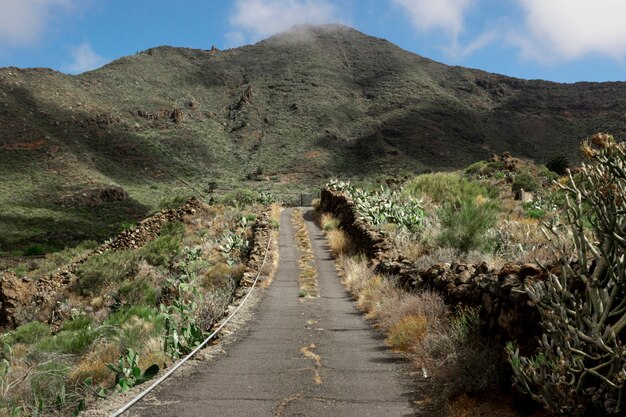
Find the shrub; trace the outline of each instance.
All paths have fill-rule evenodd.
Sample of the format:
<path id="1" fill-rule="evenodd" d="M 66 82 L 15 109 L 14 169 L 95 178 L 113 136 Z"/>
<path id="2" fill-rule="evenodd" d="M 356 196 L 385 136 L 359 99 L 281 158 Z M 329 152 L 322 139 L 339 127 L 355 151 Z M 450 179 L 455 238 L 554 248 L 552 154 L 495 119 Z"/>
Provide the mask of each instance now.
<path id="1" fill-rule="evenodd" d="M 158 210 L 164 210 L 181 207 L 183 204 L 191 198 L 191 194 L 183 194 L 179 195 L 162 199 L 157 206 Z"/>
<path id="2" fill-rule="evenodd" d="M 337 229 L 339 225 L 339 220 L 328 213 L 325 213 L 321 215 L 320 222 L 321 228 L 326 232 Z"/>
<path id="3" fill-rule="evenodd" d="M 110 315 L 105 322 L 105 324 L 118 327 L 127 322 L 133 317 L 135 317 L 154 324 L 156 328 L 162 327 L 162 317 L 159 317 L 159 312 L 157 308 L 153 306 L 143 305 L 138 305 L 134 306 L 124 306 Z"/>
<path id="4" fill-rule="evenodd" d="M 167 233 L 167 234 L 159 236 L 145 245 L 140 251 L 141 256 L 151 265 L 158 266 L 169 266 L 174 258 L 181 253 L 180 252 L 182 234 L 173 234 Z"/>
<path id="5" fill-rule="evenodd" d="M 83 242 L 77 246 L 72 248 L 67 248 L 61 251 L 47 255 L 45 262 L 49 267 L 54 268 L 66 265 L 74 260 L 78 257 L 84 255 L 88 251 L 95 249 L 99 246 L 98 242 L 92 240 L 88 240 Z"/>
<path id="6" fill-rule="evenodd" d="M 437 321 L 447 321 L 450 313 L 449 309 L 445 304 L 441 296 L 435 292 L 429 291 L 424 291 L 417 293 L 405 294 L 392 303 L 385 303 L 384 308 L 377 313 L 378 321 L 382 328 L 387 331 L 391 330 L 403 317 L 412 316 L 422 316 L 428 318 L 429 323 L 433 324 Z"/>
<path id="7" fill-rule="evenodd" d="M 440 204 L 461 199 L 474 199 L 480 196 L 493 198 L 497 197 L 497 191 L 487 187 L 475 181 L 471 181 L 464 178 L 456 173 L 440 173 L 421 175 L 414 178 L 405 184 L 402 192 L 413 197 L 420 197 L 424 195 L 428 196 L 434 202 Z"/>
<path id="8" fill-rule="evenodd" d="M 466 253 L 474 249 L 478 250 L 485 249 L 489 246 L 490 242 L 486 233 L 497 224 L 499 209 L 499 205 L 497 201 L 478 198 L 472 199 L 466 197 L 453 203 L 446 203 L 440 213 L 440 218 L 442 229 L 439 239 L 441 245 L 456 248 L 462 252 Z"/>
<path id="9" fill-rule="evenodd" d="M 248 189 L 237 189 L 226 194 L 222 197 L 220 202 L 224 205 L 234 207 L 240 209 L 246 206 L 253 204 L 258 201 L 259 197 L 256 192 Z"/>
<path id="10" fill-rule="evenodd" d="M 522 172 L 524 173 L 517 174 L 514 179 L 512 185 L 512 191 L 517 192 L 522 189 L 528 192 L 534 192 L 538 190 L 540 186 L 540 182 L 536 177 L 531 174 L 527 172 Z"/>
<path id="11" fill-rule="evenodd" d="M 219 262 L 210 267 L 206 272 L 199 277 L 199 284 L 206 289 L 212 289 L 228 285 L 231 281 L 238 283 L 241 279 L 245 270 L 245 266 L 242 264 L 238 264 L 230 265 L 225 262 Z"/>
<path id="12" fill-rule="evenodd" d="M 52 352 L 64 354 L 80 354 L 86 352 L 91 345 L 100 335 L 100 334 L 89 326 L 74 330 L 61 330 L 53 336 L 42 340 L 36 345 L 36 350 L 40 352 Z"/>
<path id="13" fill-rule="evenodd" d="M 84 314 L 78 314 L 71 319 L 64 322 L 60 330 L 71 331 L 76 331 L 80 330 L 87 329 L 92 325 L 93 321 L 91 317 Z"/>
<path id="14" fill-rule="evenodd" d="M 101 288 L 107 285 L 120 282 L 130 275 L 136 272 L 140 257 L 139 251 L 135 250 L 121 250 L 105 252 L 99 255 L 90 257 L 87 261 L 78 267 L 76 273 L 78 279 L 76 284 L 78 289 L 82 294 L 93 295 L 98 293 Z"/>
<path id="15" fill-rule="evenodd" d="M 480 175 L 485 173 L 488 169 L 487 162 L 483 160 L 474 163 L 469 166 L 465 169 L 465 173 L 467 174 L 471 174 Z"/>
<path id="16" fill-rule="evenodd" d="M 351 239 L 345 232 L 339 229 L 335 229 L 327 232 L 327 240 L 332 253 L 335 257 L 339 256 L 343 254 L 349 254 L 355 251 L 355 249 Z"/>
<path id="17" fill-rule="evenodd" d="M 387 337 L 386 342 L 392 349 L 407 352 L 414 350 L 416 346 L 420 344 L 427 330 L 427 318 L 422 315 L 409 315 L 404 317 L 403 317 L 391 328 Z"/>
<path id="18" fill-rule="evenodd" d="M 27 248 L 24 253 L 27 256 L 34 256 L 41 255 L 45 254 L 45 250 L 42 245 L 38 244 L 33 244 L 28 247 Z"/>
<path id="19" fill-rule="evenodd" d="M 7 341 L 10 344 L 17 343 L 32 344 L 42 339 L 51 335 L 50 327 L 46 324 L 39 322 L 32 322 L 21 325 L 12 332 L 10 334 Z"/>
<path id="20" fill-rule="evenodd" d="M 626 145 L 616 143 L 612 135 L 598 134 L 582 144 L 583 153 L 591 162 L 583 164 L 578 180 L 570 175 L 568 185 L 560 185 L 566 196 L 566 214 L 570 224 L 570 236 L 566 236 L 557 228 L 547 228 L 561 265 L 560 274 L 550 273 L 547 280 L 535 282 L 527 288 L 528 297 L 538 306 L 545 332 L 540 341 L 540 352 L 532 356 L 523 356 L 513 344 L 508 345 L 510 360 L 519 387 L 528 392 L 554 414 L 579 416 L 587 411 L 596 415 L 603 413 L 623 415 L 625 408 L 626 357 L 623 352 L 626 339 L 626 311 L 623 306 L 626 292 L 626 270 L 624 266 L 626 225 Z M 570 250 L 567 242 L 573 237 L 574 249 Z"/>
<path id="21" fill-rule="evenodd" d="M 131 280 L 124 282 L 120 287 L 118 291 L 118 296 L 119 302 L 123 305 L 156 305 L 158 299 L 160 295 L 160 292 L 152 283 L 145 279 L 131 279 Z"/>

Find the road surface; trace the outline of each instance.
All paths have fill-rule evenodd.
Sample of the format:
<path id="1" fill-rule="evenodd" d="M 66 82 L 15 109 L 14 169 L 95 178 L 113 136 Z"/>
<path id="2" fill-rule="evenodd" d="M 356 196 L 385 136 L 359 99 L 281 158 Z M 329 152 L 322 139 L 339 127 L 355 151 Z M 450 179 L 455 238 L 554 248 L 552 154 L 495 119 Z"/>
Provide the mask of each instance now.
<path id="1" fill-rule="evenodd" d="M 242 338 L 228 347 L 226 355 L 195 367 L 191 373 L 180 378 L 174 375 L 125 414 L 129 416 L 168 416 L 283 417 L 293 416 L 390 417 L 416 415 L 412 405 L 413 395 L 408 368 L 401 359 L 388 351 L 379 335 L 373 331 L 342 286 L 321 231 L 313 223 L 310 209 L 305 209 L 305 218 L 314 253 L 320 291 L 320 298 L 299 298 L 298 269 L 299 254 L 294 238 L 294 228 L 291 221 L 292 209 L 285 209 L 282 215 L 280 226 L 280 262 L 273 282 L 247 325 Z"/>

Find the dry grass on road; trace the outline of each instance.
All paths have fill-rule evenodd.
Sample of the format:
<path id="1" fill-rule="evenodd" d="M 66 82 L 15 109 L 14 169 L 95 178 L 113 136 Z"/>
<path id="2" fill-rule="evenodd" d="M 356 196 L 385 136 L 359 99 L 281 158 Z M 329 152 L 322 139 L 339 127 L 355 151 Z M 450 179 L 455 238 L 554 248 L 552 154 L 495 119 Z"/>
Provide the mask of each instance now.
<path id="1" fill-rule="evenodd" d="M 304 221 L 302 210 L 298 209 L 293 211 L 292 220 L 296 230 L 296 243 L 301 255 L 299 263 L 300 272 L 299 277 L 300 290 L 299 297 L 319 297 L 319 289 L 317 279 L 318 274 L 313 264 L 314 257 L 309 236 L 306 229 L 306 225 Z"/>

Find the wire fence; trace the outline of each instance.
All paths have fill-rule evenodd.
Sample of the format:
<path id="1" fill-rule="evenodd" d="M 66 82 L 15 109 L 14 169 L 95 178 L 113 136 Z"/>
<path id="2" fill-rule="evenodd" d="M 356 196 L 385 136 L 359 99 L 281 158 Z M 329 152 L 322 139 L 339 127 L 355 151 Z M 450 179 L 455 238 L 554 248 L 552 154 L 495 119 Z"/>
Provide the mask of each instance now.
<path id="1" fill-rule="evenodd" d="M 264 258 L 253 283 L 245 296 L 237 307 L 220 326 L 216 329 L 199 345 L 189 354 L 178 362 L 167 372 L 156 381 L 126 404 L 111 415 L 110 417 L 115 417 L 120 416 L 164 381 L 208 343 L 237 313 L 246 302 L 256 285 L 267 260 L 269 249 L 272 239 L 270 234 L 266 248 Z"/>

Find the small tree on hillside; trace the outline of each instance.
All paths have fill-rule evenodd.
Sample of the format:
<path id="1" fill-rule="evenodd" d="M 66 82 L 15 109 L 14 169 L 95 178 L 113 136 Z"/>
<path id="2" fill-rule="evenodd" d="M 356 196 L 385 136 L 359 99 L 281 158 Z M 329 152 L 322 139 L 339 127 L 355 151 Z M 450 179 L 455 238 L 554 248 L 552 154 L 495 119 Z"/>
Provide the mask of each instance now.
<path id="1" fill-rule="evenodd" d="M 598 134 L 582 144 L 583 155 L 589 160 L 575 177 L 569 174 L 569 184 L 560 186 L 566 195 L 566 214 L 569 224 L 569 235 L 564 239 L 561 232 L 552 229 L 546 230 L 560 258 L 560 275 L 550 274 L 547 280 L 536 282 L 527 288 L 527 293 L 541 313 L 544 331 L 539 353 L 533 357 L 523 357 L 509 345 L 510 358 L 518 384 L 556 415 L 582 415 L 591 408 L 611 415 L 625 411 L 626 351 L 626 146 L 607 134 Z M 572 238 L 575 250 L 571 249 Z"/>

